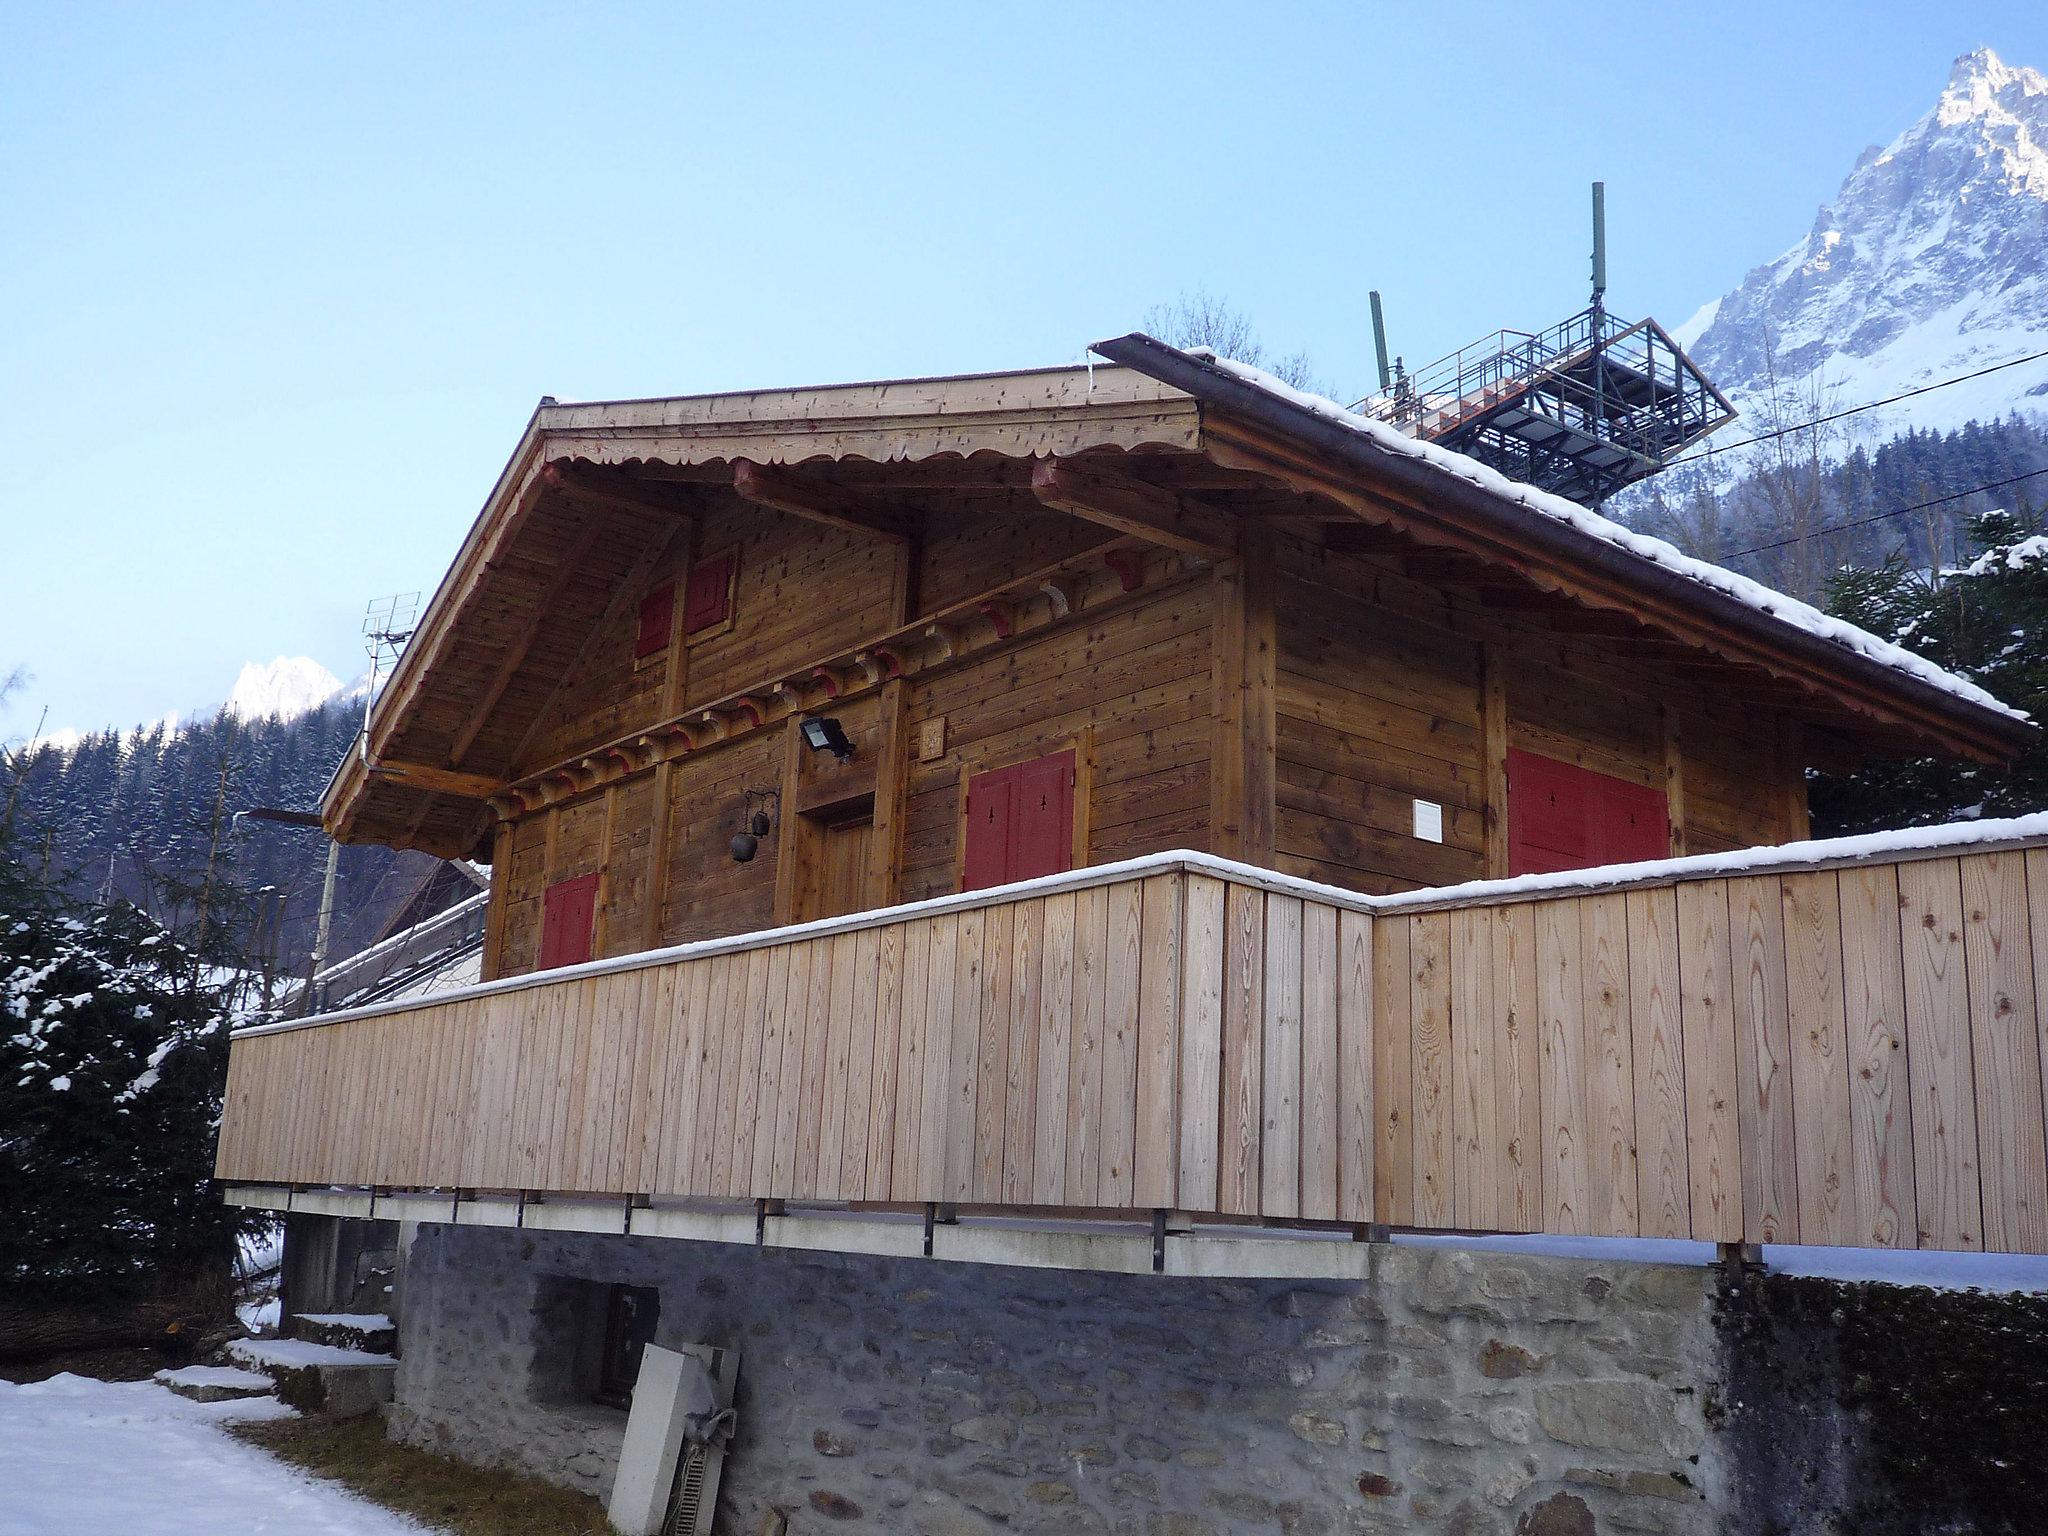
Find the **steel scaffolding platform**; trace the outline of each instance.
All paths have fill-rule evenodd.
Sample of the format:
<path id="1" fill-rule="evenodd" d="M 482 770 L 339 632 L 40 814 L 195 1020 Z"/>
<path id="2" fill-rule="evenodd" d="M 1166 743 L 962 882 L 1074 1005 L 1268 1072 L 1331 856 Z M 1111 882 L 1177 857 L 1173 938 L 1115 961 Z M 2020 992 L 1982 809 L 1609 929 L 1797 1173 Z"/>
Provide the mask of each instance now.
<path id="1" fill-rule="evenodd" d="M 1516 479 L 1593 507 L 1618 490 L 1663 469 L 1677 453 L 1734 419 L 1734 408 L 1654 319 L 1625 323 L 1608 314 L 1597 298 L 1591 307 L 1540 333 L 1502 330 L 1391 383 L 1352 408 L 1409 434 L 1467 454 Z"/>

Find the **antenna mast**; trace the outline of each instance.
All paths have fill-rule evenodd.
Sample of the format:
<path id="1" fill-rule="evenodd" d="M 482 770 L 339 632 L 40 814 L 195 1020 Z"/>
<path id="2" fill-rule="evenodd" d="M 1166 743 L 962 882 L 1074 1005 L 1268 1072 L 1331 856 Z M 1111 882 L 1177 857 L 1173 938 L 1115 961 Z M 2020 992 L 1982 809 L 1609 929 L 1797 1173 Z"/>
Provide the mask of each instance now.
<path id="1" fill-rule="evenodd" d="M 1380 292 L 1373 289 L 1370 293 L 1370 308 L 1376 352 L 1379 386 L 1383 393 L 1390 389 L 1392 380 L 1389 364 L 1387 340 Z"/>

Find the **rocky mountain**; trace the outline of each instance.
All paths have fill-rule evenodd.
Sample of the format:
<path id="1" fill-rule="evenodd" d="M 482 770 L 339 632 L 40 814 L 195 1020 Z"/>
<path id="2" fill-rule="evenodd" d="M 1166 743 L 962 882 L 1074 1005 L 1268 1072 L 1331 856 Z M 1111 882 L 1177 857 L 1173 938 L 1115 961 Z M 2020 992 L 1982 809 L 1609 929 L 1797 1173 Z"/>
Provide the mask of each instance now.
<path id="1" fill-rule="evenodd" d="M 367 677 L 348 687 L 312 657 L 279 657 L 268 663 L 245 663 L 224 705 L 241 719 L 293 718 L 326 703 L 346 697 L 360 699 L 367 684 Z"/>
<path id="2" fill-rule="evenodd" d="M 1679 340 L 1744 413 L 1722 440 L 1857 404 L 2048 349 L 2048 75 L 2008 64 L 1986 48 L 1960 58 L 1934 107 L 1886 146 L 1866 150 L 1804 239 L 1678 328 Z M 1837 456 L 1857 440 L 1876 443 L 1912 426 L 1944 431 L 2018 410 L 2048 416 L 2048 356 L 1857 417 L 1832 445 Z"/>

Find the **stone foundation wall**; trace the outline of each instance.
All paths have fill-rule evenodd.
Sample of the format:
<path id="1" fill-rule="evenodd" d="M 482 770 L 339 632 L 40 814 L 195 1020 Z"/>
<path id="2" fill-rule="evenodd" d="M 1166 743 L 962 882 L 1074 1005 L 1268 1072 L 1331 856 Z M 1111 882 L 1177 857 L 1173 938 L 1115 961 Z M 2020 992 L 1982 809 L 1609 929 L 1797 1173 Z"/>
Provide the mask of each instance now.
<path id="1" fill-rule="evenodd" d="M 608 1495 L 625 1414 L 572 1400 L 576 1333 L 605 1283 L 658 1286 L 660 1344 L 706 1342 L 740 1351 L 737 1437 L 726 1465 L 719 1529 L 750 1533 L 770 1505 L 788 1515 L 790 1531 L 1114 1531 L 1169 1536 L 1245 1531 L 1533 1536 L 1722 1531 L 1727 1480 L 1714 1452 L 1715 1276 L 1703 1270 L 1399 1246 L 1376 1248 L 1372 1278 L 1360 1284 L 1236 1282 L 1043 1271 L 750 1249 L 675 1241 L 423 1226 L 408 1261 L 402 1363 L 389 1425 L 399 1439 Z"/>

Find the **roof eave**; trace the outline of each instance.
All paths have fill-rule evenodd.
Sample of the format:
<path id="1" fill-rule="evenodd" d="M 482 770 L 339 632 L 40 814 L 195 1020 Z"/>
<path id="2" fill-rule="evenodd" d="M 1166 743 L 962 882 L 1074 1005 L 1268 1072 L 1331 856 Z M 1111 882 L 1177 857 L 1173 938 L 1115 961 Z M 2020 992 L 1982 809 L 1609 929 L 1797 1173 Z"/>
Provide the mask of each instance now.
<path id="1" fill-rule="evenodd" d="M 1822 677 L 1849 678 L 1880 691 L 1914 717 L 1918 728 L 1963 754 L 2008 764 L 2036 741 L 2039 729 L 2032 723 L 1979 704 L 1754 609 L 1727 594 L 1652 563 L 1567 524 L 1538 516 L 1517 516 L 1515 535 L 1564 567 L 1583 567 L 1711 619 L 1716 625 L 1797 662 Z M 1292 401 L 1262 389 L 1207 361 L 1138 332 L 1098 343 L 1092 350 L 1194 396 L 1200 403 L 1290 439 L 1378 482 L 1445 507 L 1484 527 L 1514 504 L 1423 459 L 1394 453 Z"/>

